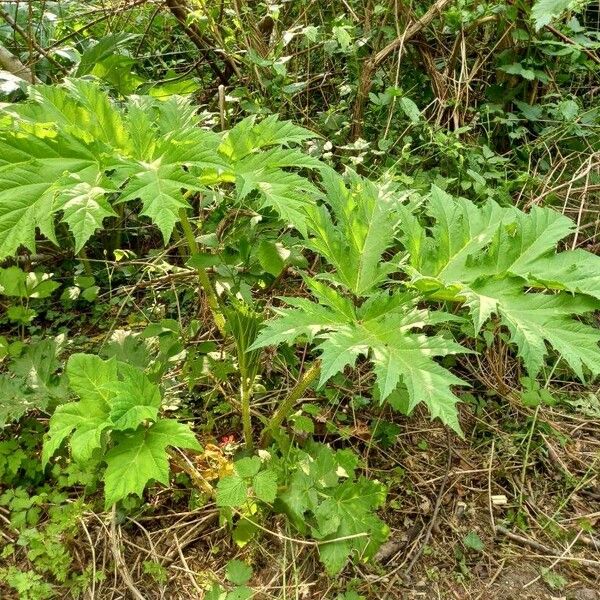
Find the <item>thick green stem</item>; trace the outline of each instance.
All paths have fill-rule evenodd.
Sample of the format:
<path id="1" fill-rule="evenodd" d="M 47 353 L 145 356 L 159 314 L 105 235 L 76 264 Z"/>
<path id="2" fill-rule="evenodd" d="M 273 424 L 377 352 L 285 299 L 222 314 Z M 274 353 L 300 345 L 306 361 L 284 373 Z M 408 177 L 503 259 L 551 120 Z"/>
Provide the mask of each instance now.
<path id="1" fill-rule="evenodd" d="M 199 266 L 196 268 L 199 282 L 204 292 L 215 323 L 221 335 L 225 336 L 225 319 L 221 311 L 217 295 L 206 271 L 203 267 Z M 193 255 L 198 254 L 199 250 L 197 242 L 185 209 L 181 208 L 179 212 L 180 221 L 183 229 L 190 253 Z"/>
<path id="2" fill-rule="evenodd" d="M 78 257 L 80 260 L 85 271 L 86 275 L 91 276 L 93 275 L 93 271 L 88 257 L 85 248 L 81 248 L 78 253 Z"/>
<path id="3" fill-rule="evenodd" d="M 321 366 L 319 362 L 315 361 L 304 373 L 300 379 L 288 395 L 279 406 L 270 420 L 268 425 L 263 429 L 261 436 L 261 446 L 265 447 L 269 442 L 273 431 L 279 428 L 293 409 L 296 403 L 303 395 L 311 384 L 320 375 Z"/>
<path id="4" fill-rule="evenodd" d="M 253 436 L 251 418 L 251 410 L 250 406 L 252 382 L 243 376 L 240 390 L 241 410 L 243 432 L 246 450 L 253 452 Z"/>

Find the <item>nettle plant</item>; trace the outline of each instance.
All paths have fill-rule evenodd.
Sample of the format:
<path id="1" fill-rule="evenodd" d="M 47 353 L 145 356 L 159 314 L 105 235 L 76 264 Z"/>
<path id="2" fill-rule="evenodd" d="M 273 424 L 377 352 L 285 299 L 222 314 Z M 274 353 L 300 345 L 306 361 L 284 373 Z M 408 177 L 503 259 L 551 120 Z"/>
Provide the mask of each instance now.
<path id="1" fill-rule="evenodd" d="M 314 277 L 303 277 L 312 298 L 282 298 L 287 307 L 274 308 L 276 315 L 261 332 L 253 348 L 302 341 L 316 342 L 320 362 L 307 371 L 308 378 L 320 373 L 320 385 L 364 357 L 373 365 L 377 395 L 408 414 L 420 403 L 449 427 L 461 434 L 453 386 L 467 384 L 434 359 L 469 351 L 457 342 L 476 337 L 486 321 L 495 318 L 506 328 L 530 376 L 538 375 L 550 348 L 583 380 L 586 368 L 593 376 L 600 372 L 599 331 L 577 317 L 600 308 L 600 258 L 582 250 L 556 252 L 557 243 L 574 232 L 574 222 L 550 208 L 535 207 L 527 214 L 515 208 L 502 208 L 491 200 L 480 207 L 463 198 L 455 199 L 434 185 L 423 206 L 404 201 L 392 190 L 351 174 L 347 181 L 330 170 L 323 173 L 324 203 L 308 208 L 306 247 L 321 256 L 332 268 Z M 472 323 L 470 334 L 453 326 L 468 319 Z"/>

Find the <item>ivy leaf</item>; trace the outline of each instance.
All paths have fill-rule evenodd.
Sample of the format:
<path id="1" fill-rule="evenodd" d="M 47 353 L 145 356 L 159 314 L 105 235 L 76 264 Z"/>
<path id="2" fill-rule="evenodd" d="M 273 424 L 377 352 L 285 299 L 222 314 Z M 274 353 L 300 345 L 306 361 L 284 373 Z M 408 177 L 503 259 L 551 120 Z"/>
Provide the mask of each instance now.
<path id="1" fill-rule="evenodd" d="M 200 446 L 192 432 L 187 426 L 172 420 L 162 419 L 147 428 L 142 428 L 132 433 L 120 433 L 116 438 L 116 445 L 104 456 L 107 467 L 104 475 L 105 491 L 105 504 L 107 508 L 130 494 L 135 494 L 141 498 L 145 487 L 152 479 L 167 486 L 169 479 L 169 463 L 167 450 L 169 446 L 199 450 Z"/>

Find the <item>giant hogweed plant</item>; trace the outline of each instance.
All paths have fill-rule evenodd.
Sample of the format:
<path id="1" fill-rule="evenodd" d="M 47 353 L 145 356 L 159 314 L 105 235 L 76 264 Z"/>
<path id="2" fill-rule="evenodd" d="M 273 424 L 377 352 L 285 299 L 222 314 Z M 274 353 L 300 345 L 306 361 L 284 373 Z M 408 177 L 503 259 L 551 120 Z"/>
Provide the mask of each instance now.
<path id="1" fill-rule="evenodd" d="M 600 258 L 582 250 L 557 251 L 557 244 L 575 231 L 573 221 L 549 208 L 535 207 L 528 213 L 490 201 L 480 207 L 465 199 L 452 197 L 434 185 L 423 206 L 406 202 L 390 189 L 353 175 L 348 182 L 330 170 L 323 174 L 325 202 L 308 208 L 306 247 L 321 256 L 331 267 L 315 277 L 303 276 L 311 298 L 283 297 L 284 307 L 273 308 L 276 315 L 260 333 L 253 348 L 305 340 L 314 344 L 320 358 L 305 374 L 306 383 L 318 376 L 320 386 L 362 357 L 372 365 L 379 400 L 394 399 L 394 404 L 408 414 L 419 404 L 424 404 L 431 414 L 460 434 L 454 386 L 469 385 L 435 360 L 439 357 L 469 351 L 458 343 L 469 337 L 466 333 L 452 334 L 452 321 L 471 320 L 471 337 L 477 337 L 484 323 L 495 317 L 505 327 L 530 377 L 538 375 L 549 351 L 565 362 L 580 379 L 600 373 L 599 331 L 580 318 L 600 307 Z M 287 403 L 272 419 L 272 431 L 281 423 L 292 407 Z"/>
<path id="2" fill-rule="evenodd" d="M 235 183 L 237 198 L 240 202 L 255 195 L 254 208 L 273 210 L 285 220 L 292 220 L 303 230 L 303 207 L 316 190 L 307 179 L 285 168 L 318 168 L 322 163 L 296 149 L 283 147 L 315 136 L 309 130 L 278 120 L 274 115 L 257 123 L 252 116 L 222 135 L 202 128 L 194 106 L 177 96 L 163 103 L 148 97 L 133 96 L 120 105 L 112 100 L 94 82 L 73 79 L 62 86 L 32 86 L 28 103 L 5 106 L 0 115 L 0 259 L 12 255 L 22 246 L 34 252 L 36 245 L 36 229 L 50 240 L 57 242 L 55 221 L 66 223 L 73 237 L 75 250 L 79 251 L 107 218 L 116 216 L 116 210 L 123 203 L 142 201 L 139 214 L 149 218 L 160 230 L 167 244 L 177 223 L 188 218 L 190 192 L 206 192 L 220 184 Z"/>
<path id="3" fill-rule="evenodd" d="M 538 375 L 550 351 L 580 378 L 600 373 L 599 332 L 585 322 L 585 314 L 598 309 L 600 297 L 600 259 L 582 250 L 557 251 L 557 245 L 574 231 L 574 222 L 550 209 L 535 207 L 528 213 L 489 202 L 480 206 L 464 199 L 454 199 L 435 186 L 419 207 L 391 186 L 379 185 L 351 173 L 345 179 L 293 146 L 313 136 L 308 130 L 269 117 L 259 122 L 250 117 L 222 135 L 203 129 L 193 107 L 178 98 L 163 102 L 139 96 L 115 103 L 92 82 L 79 80 L 57 87 L 33 86 L 28 103 L 5 107 L 0 114 L 0 260 L 23 248 L 35 251 L 38 233 L 56 243 L 69 232 L 77 253 L 126 202 L 158 227 L 166 244 L 179 226 L 193 255 L 200 250 L 190 218 L 192 193 L 212 196 L 216 205 L 221 190 L 232 189 L 225 201 L 238 206 L 242 204 L 296 228 L 306 248 L 323 259 L 325 266 L 318 274 L 302 276 L 310 297 L 286 297 L 260 332 L 257 312 L 235 305 L 221 307 L 206 270 L 196 267 L 218 327 L 236 343 L 242 381 L 240 396 L 247 450 L 252 450 L 251 394 L 261 347 L 304 341 L 314 344 L 318 358 L 272 416 L 261 435 L 265 445 L 311 382 L 318 377 L 320 386 L 361 359 L 372 365 L 376 397 L 410 414 L 419 403 L 460 435 L 456 388 L 467 384 L 439 362 L 442 357 L 470 351 L 460 343 L 477 335 L 487 320 L 496 319 L 506 329 L 530 376 Z M 73 459 L 83 465 L 102 465 L 107 507 L 133 493 L 140 496 L 150 480 L 169 481 L 168 447 L 200 448 L 188 427 L 160 416 L 161 394 L 142 372 L 120 363 L 77 354 L 68 361 L 67 376 L 80 401 L 60 405 L 52 416 L 43 454 L 45 464 L 68 441 Z M 236 465 L 235 473 L 220 482 L 215 498 L 222 510 L 234 509 L 249 523 L 257 504 L 286 514 L 300 533 L 313 535 L 328 571 L 338 572 L 351 554 L 370 558 L 387 533 L 373 513 L 385 500 L 381 485 L 355 477 L 355 464 L 316 446 L 290 462 L 277 454 L 265 467 L 257 457 Z M 321 175 L 318 184 L 301 175 L 307 168 Z"/>
<path id="4" fill-rule="evenodd" d="M 191 194 L 203 194 L 217 202 L 223 187 L 234 187 L 235 203 L 263 213 L 271 213 L 305 231 L 303 206 L 309 203 L 318 190 L 297 170 L 321 168 L 319 160 L 288 146 L 315 137 L 310 131 L 270 116 L 258 122 L 251 116 L 221 135 L 202 128 L 194 107 L 184 99 L 174 97 L 164 103 L 149 97 L 134 96 L 121 103 L 114 102 L 94 81 L 72 80 L 61 86 L 31 86 L 29 103 L 5 106 L 0 113 L 0 259 L 13 255 L 21 247 L 35 252 L 37 231 L 57 245 L 57 222 L 71 233 L 75 252 L 79 252 L 106 220 L 121 215 L 125 203 L 138 208 L 139 215 L 150 219 L 161 231 L 165 245 L 169 242 L 176 227 L 180 225 L 192 255 L 199 251 L 195 233 L 189 219 Z M 219 329 L 224 332 L 225 326 L 216 295 L 204 268 L 200 265 L 196 270 Z"/>

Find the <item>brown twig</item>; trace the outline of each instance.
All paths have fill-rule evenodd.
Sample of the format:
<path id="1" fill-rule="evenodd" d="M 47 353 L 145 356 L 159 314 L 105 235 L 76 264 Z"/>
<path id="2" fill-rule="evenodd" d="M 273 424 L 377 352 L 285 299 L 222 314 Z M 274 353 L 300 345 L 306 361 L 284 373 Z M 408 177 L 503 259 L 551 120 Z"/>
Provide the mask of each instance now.
<path id="1" fill-rule="evenodd" d="M 558 551 L 548 547 L 535 540 L 514 533 L 505 527 L 497 524 L 495 529 L 496 533 L 501 534 L 517 544 L 521 546 L 526 546 L 548 555 L 559 556 L 562 554 Z"/>
<path id="2" fill-rule="evenodd" d="M 140 592 L 135 585 L 122 555 L 119 545 L 118 534 L 116 522 L 116 505 L 113 505 L 111 517 L 110 532 L 110 537 L 111 549 L 116 567 L 122 578 L 126 586 L 136 600 L 146 600 Z"/>
<path id="3" fill-rule="evenodd" d="M 399 571 L 391 580 L 382 599 L 384 600 L 389 599 L 389 592 L 401 575 L 405 579 L 407 579 L 426 547 L 429 541 L 440 510 L 451 468 L 452 458 L 452 452 L 450 435 L 449 431 L 446 431 L 447 439 L 447 459 L 444 477 L 438 492 L 433 512 L 422 541 L 413 556 L 408 566 L 403 572 Z"/>
<path id="4" fill-rule="evenodd" d="M 355 140 L 362 134 L 364 107 L 371 89 L 373 77 L 376 71 L 389 56 L 401 48 L 431 23 L 436 16 L 454 0 L 437 0 L 423 16 L 410 24 L 402 34 L 372 56 L 364 64 L 360 76 L 356 97 L 354 102 L 351 133 L 351 139 Z"/>
<path id="5" fill-rule="evenodd" d="M 191 41 L 203 55 L 218 57 L 225 63 L 225 69 L 221 70 L 213 58 L 208 59 L 207 63 L 209 67 L 222 84 L 226 85 L 231 77 L 234 73 L 238 74 L 237 66 L 232 58 L 228 56 L 221 50 L 215 48 L 195 24 L 189 22 L 189 10 L 184 0 L 166 0 L 167 7 L 176 19 Z"/>
<path id="6" fill-rule="evenodd" d="M 68 74 L 68 69 L 59 63 L 47 50 L 40 46 L 36 39 L 21 28 L 19 24 L 2 8 L 0 6 L 0 15 L 10 26 L 18 34 L 40 54 L 46 58 L 49 62 L 65 75 Z"/>
<path id="7" fill-rule="evenodd" d="M 13 75 L 30 83 L 39 83 L 40 81 L 35 75 L 32 69 L 23 64 L 20 59 L 3 46 L 0 44 L 0 66 Z"/>

